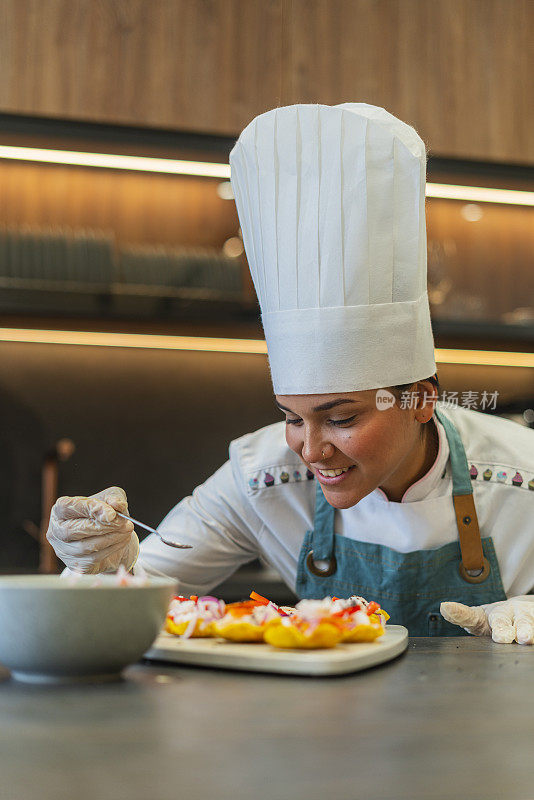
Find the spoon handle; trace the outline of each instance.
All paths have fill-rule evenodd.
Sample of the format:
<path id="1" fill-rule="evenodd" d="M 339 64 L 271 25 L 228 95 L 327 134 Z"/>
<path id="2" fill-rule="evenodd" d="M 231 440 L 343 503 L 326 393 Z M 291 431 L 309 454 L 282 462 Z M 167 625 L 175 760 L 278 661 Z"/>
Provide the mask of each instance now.
<path id="1" fill-rule="evenodd" d="M 116 510 L 116 514 L 122 518 L 130 521 L 149 532 L 156 534 L 163 542 L 169 546 L 181 549 L 189 549 L 193 547 L 190 545 L 184 545 L 173 542 L 166 539 L 155 529 L 147 525 L 132 517 L 117 511 Z"/>

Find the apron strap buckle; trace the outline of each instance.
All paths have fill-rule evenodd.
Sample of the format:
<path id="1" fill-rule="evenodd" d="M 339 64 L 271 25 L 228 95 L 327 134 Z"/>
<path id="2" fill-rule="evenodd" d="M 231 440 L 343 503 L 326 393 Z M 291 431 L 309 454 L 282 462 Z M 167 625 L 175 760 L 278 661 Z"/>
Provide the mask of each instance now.
<path id="1" fill-rule="evenodd" d="M 319 577 L 328 577 L 335 573 L 337 569 L 337 563 L 335 555 L 332 553 L 325 568 L 319 568 L 313 558 L 313 548 L 308 553 L 306 559 L 306 565 L 311 573 Z"/>
<path id="2" fill-rule="evenodd" d="M 468 583 L 482 583 L 488 576 L 490 572 L 490 565 L 484 555 L 476 510 L 472 493 L 453 495 L 453 500 L 459 536 L 461 555 L 461 561 L 459 569 L 461 577 Z"/>
<path id="3" fill-rule="evenodd" d="M 459 567 L 459 572 L 461 576 L 466 582 L 474 584 L 482 583 L 489 576 L 491 569 L 488 559 L 484 556 L 483 559 L 483 565 L 481 569 L 473 570 L 467 570 L 465 567 L 463 562 L 461 560 Z"/>

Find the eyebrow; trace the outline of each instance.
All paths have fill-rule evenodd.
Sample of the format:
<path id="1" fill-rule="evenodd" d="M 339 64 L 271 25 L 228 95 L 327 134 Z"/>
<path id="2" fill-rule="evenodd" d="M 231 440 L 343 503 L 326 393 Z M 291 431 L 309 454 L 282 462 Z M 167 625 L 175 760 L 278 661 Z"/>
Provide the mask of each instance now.
<path id="1" fill-rule="evenodd" d="M 314 412 L 323 411 L 329 410 L 340 405 L 350 403 L 357 403 L 360 401 L 356 400 L 347 398 L 348 399 L 341 399 L 330 401 L 315 407 L 311 410 Z M 296 413 L 290 409 L 275 401 L 277 406 L 284 411 L 288 411 L 292 413 Z"/>

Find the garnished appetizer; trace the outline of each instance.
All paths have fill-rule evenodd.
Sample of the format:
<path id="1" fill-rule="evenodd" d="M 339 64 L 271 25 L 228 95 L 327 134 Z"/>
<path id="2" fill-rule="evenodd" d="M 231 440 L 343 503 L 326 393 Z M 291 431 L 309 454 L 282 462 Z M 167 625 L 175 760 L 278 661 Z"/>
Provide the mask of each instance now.
<path id="1" fill-rule="evenodd" d="M 240 642 L 260 642 L 264 640 L 264 634 L 267 625 L 271 620 L 280 618 L 286 615 L 278 606 L 255 592 L 251 592 L 251 599 L 241 602 L 227 604 L 225 615 L 212 625 L 213 634 L 231 641 Z"/>
<path id="2" fill-rule="evenodd" d="M 236 642 L 266 642 L 279 648 L 313 649 L 333 647 L 342 642 L 371 642 L 383 634 L 389 615 L 376 603 L 355 595 L 348 598 L 327 597 L 321 600 L 302 600 L 294 607 L 279 606 L 261 595 L 253 591 L 248 600 L 228 604 L 212 596 L 175 596 L 171 602 L 165 624 L 165 631 L 183 638 L 219 637 Z"/>
<path id="3" fill-rule="evenodd" d="M 374 640 L 383 634 L 388 616 L 377 603 L 368 603 L 363 598 L 353 597 L 345 599 L 327 597 L 322 600 L 303 600 L 298 603 L 293 614 L 270 621 L 265 632 L 264 640 L 275 647 L 282 648 L 311 649 L 330 648 L 341 642 L 368 642 Z"/>
<path id="4" fill-rule="evenodd" d="M 213 624 L 224 616 L 226 605 L 223 601 L 211 596 L 198 597 L 194 594 L 189 597 L 175 596 L 172 600 L 166 617 L 165 630 L 169 633 L 187 638 L 203 638 L 213 636 Z"/>
<path id="5" fill-rule="evenodd" d="M 346 599 L 332 598 L 333 612 L 332 616 L 339 619 L 343 624 L 344 629 L 341 642 L 364 642 L 373 641 L 384 633 L 386 623 L 390 616 L 374 601 L 368 602 L 363 598 L 356 595 Z"/>
<path id="6" fill-rule="evenodd" d="M 295 613 L 295 608 L 288 606 L 279 606 L 274 603 L 253 590 L 250 594 L 250 598 L 254 600 L 263 605 L 270 606 L 274 607 L 279 612 L 281 616 L 286 616 Z"/>

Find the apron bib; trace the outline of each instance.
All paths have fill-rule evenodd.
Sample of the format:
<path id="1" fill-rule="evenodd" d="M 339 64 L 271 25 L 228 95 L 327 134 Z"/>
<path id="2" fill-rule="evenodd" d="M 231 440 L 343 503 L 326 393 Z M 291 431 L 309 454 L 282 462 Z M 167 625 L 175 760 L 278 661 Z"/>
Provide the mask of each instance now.
<path id="1" fill-rule="evenodd" d="M 348 597 L 355 594 L 379 601 L 391 617 L 391 623 L 406 625 L 411 636 L 455 636 L 466 634 L 462 629 L 444 620 L 439 611 L 441 601 L 456 601 L 471 606 L 506 600 L 492 538 L 481 539 L 473 498 L 471 480 L 464 448 L 455 426 L 436 408 L 436 415 L 444 427 L 449 445 L 453 487 L 453 496 L 459 539 L 436 549 L 401 553 L 386 546 L 353 540 L 334 533 L 334 509 L 326 500 L 318 481 L 316 487 L 314 530 L 306 532 L 299 556 L 296 589 L 299 598 L 321 599 L 326 596 Z"/>

